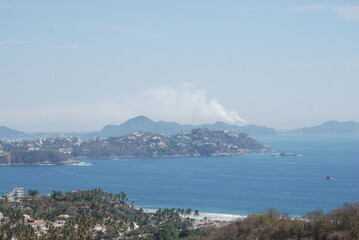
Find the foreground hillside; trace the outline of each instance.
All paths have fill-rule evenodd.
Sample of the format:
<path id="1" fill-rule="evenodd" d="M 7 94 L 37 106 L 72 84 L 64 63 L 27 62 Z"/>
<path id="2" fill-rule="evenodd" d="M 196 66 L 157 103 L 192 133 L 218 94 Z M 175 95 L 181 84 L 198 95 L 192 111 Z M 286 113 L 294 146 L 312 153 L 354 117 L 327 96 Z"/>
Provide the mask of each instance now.
<path id="1" fill-rule="evenodd" d="M 16 239 L 20 240 L 51 239 L 71 240 L 76 239 L 125 239 L 133 237 L 150 237 L 147 239 L 167 239 L 165 234 L 168 232 L 178 235 L 192 225 L 190 222 L 179 215 L 191 212 L 193 210 L 173 209 L 160 210 L 154 213 L 145 213 L 144 211 L 135 209 L 132 204 L 127 202 L 127 198 L 125 193 L 113 194 L 97 189 L 93 190 L 79 191 L 75 191 L 64 193 L 60 191 L 54 191 L 50 196 L 39 196 L 37 190 L 29 190 L 27 196 L 11 200 L 7 198 L 0 198 L 0 239 Z M 164 233 L 162 229 L 166 230 Z"/>
<path id="2" fill-rule="evenodd" d="M 195 240 L 282 240 L 294 239 L 299 240 L 354 240 L 359 239 L 359 202 L 352 204 L 344 204 L 342 208 L 333 210 L 326 214 L 319 210 L 308 213 L 302 218 L 294 219 L 285 214 L 281 214 L 272 208 L 268 208 L 266 214 L 252 215 L 240 220 L 229 222 L 216 222 L 205 219 L 195 220 L 198 210 L 194 215 L 192 209 L 165 209 L 150 213 L 135 208 L 127 202 L 127 197 L 125 193 L 113 194 L 97 189 L 92 190 L 65 192 L 55 191 L 50 195 L 40 196 L 37 190 L 29 190 L 27 195 L 16 200 L 11 200 L 7 198 L 0 198 L 0 239 L 36 240 L 45 239 L 59 240 L 102 239 L 178 240 L 182 239 Z"/>
<path id="3" fill-rule="evenodd" d="M 302 218 L 298 219 L 294 219 L 284 214 L 277 212 L 272 208 L 268 208 L 267 213 L 260 215 L 251 215 L 244 219 L 233 222 L 226 226 L 210 231 L 207 229 L 200 229 L 201 234 L 193 235 L 187 238 L 193 240 L 359 240 L 359 202 L 352 204 L 344 204 L 342 208 L 330 211 L 327 215 L 320 210 L 314 211 L 307 214 Z"/>
<path id="4" fill-rule="evenodd" d="M 207 129 L 193 129 L 190 131 L 184 132 L 169 137 L 162 134 L 148 133 L 134 133 L 123 137 L 103 139 L 89 140 L 74 148 L 72 154 L 75 157 L 99 158 L 104 157 L 165 157 L 188 156 L 214 156 L 241 155 L 255 151 L 264 151 L 268 150 L 267 148 L 245 134 L 237 133 L 232 133 L 228 131 L 211 131 Z"/>

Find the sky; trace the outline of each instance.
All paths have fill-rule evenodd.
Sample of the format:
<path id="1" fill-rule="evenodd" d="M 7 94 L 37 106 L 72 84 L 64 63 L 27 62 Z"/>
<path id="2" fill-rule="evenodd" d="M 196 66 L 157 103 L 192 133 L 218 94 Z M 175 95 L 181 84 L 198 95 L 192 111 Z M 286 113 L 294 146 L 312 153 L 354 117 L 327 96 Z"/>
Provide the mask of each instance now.
<path id="1" fill-rule="evenodd" d="M 75 131 L 79 132 L 100 130 L 105 124 L 120 124 L 130 118 L 145 115 L 156 121 L 160 120 L 194 124 L 211 123 L 218 121 L 241 125 L 248 124 L 264 125 L 278 129 L 289 129 L 317 125 L 329 120 L 348 121 L 359 121 L 359 1 L 337 0 L 310 1 L 304 0 L 215 0 L 172 0 L 146 0 L 70 1 L 0 0 L 0 125 L 27 132 L 48 131 Z"/>

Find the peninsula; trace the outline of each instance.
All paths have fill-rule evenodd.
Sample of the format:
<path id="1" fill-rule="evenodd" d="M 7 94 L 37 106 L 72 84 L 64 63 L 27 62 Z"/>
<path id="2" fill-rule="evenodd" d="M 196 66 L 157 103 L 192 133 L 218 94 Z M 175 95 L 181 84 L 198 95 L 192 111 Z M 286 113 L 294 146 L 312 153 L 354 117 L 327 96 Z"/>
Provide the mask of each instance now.
<path id="1" fill-rule="evenodd" d="M 245 134 L 219 130 L 212 131 L 207 129 L 192 129 L 192 130 L 169 136 L 162 134 L 146 132 L 136 132 L 122 137 L 101 139 L 99 138 L 82 142 L 77 138 L 68 137 L 40 139 L 34 141 L 26 140 L 20 140 L 4 142 L 0 141 L 0 165 L 24 165 L 63 164 L 74 163 L 74 158 L 118 158 L 126 157 L 130 158 L 141 157 L 149 158 L 156 157 L 172 157 L 195 156 L 234 156 L 243 155 L 251 152 L 268 151 L 267 147 L 259 143 Z"/>
<path id="2" fill-rule="evenodd" d="M 191 129 L 193 130 L 180 133 L 169 137 L 162 134 L 137 132 L 123 137 L 91 140 L 84 142 L 73 149 L 72 156 L 75 157 L 97 158 L 108 157 L 177 157 L 188 156 L 228 156 L 241 155 L 252 152 L 265 151 L 269 149 L 245 134 L 219 130 L 213 131 L 206 129 Z"/>

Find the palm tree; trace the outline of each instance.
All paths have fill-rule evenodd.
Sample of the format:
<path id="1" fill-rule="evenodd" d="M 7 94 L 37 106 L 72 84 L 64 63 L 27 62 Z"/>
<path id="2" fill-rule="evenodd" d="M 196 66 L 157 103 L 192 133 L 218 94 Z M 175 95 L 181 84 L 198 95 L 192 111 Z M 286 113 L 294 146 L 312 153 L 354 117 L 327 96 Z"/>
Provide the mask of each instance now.
<path id="1" fill-rule="evenodd" d="M 193 209 L 189 208 L 185 211 L 186 215 L 191 215 L 192 214 L 192 210 Z"/>
<path id="2" fill-rule="evenodd" d="M 196 210 L 195 209 L 194 216 L 199 216 L 199 212 L 200 211 Z"/>
<path id="3" fill-rule="evenodd" d="M 180 209 L 180 214 L 183 215 L 185 214 L 185 210 L 184 209 Z"/>
<path id="4" fill-rule="evenodd" d="M 63 195 L 62 191 L 54 190 L 52 194 L 51 193 L 50 197 L 55 200 L 59 200 L 63 199 L 64 196 Z"/>
<path id="5" fill-rule="evenodd" d="M 123 192 L 121 192 L 120 195 L 120 201 L 122 204 L 126 201 L 128 200 L 128 199 L 125 193 Z"/>
<path id="6" fill-rule="evenodd" d="M 28 189 L 28 195 L 32 197 L 33 198 L 40 193 L 39 192 L 38 190 L 34 190 L 30 189 L 29 191 Z"/>

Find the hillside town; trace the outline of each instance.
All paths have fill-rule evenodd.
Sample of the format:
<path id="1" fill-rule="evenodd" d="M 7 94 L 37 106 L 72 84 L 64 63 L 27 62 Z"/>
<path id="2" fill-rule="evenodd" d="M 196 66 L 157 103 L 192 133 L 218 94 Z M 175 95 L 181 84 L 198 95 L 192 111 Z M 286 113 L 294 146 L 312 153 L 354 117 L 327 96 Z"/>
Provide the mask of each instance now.
<path id="1" fill-rule="evenodd" d="M 136 132 L 122 137 L 100 138 L 82 141 L 78 138 L 72 137 L 42 138 L 35 140 L 16 140 L 0 141 L 0 165 L 32 165 L 55 164 L 64 164 L 75 163 L 74 158 L 104 158 L 127 157 L 168 157 L 191 156 L 217 156 L 240 155 L 257 151 L 267 151 L 267 148 L 245 134 L 219 130 L 211 131 L 207 129 L 193 129 L 190 131 L 184 132 L 171 136 L 167 136 L 163 134 L 144 132 Z"/>

